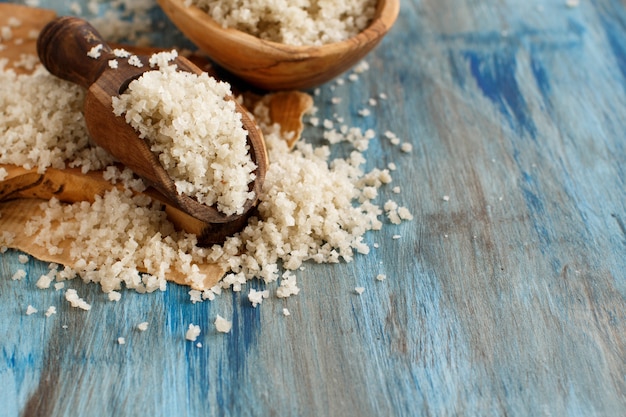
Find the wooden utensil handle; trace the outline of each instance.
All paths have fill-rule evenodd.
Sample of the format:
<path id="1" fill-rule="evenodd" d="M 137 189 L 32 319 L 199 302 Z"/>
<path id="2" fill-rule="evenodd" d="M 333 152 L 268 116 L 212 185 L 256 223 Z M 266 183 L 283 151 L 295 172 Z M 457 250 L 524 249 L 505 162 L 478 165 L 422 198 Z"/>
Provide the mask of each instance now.
<path id="1" fill-rule="evenodd" d="M 108 65 L 108 60 L 113 57 L 113 52 L 93 26 L 86 21 L 75 17 L 59 17 L 44 27 L 37 40 L 37 49 L 39 57 L 44 66 L 55 76 L 75 83 L 87 89 L 96 81 Z M 100 48 L 98 58 L 94 58 L 90 52 L 94 48 Z"/>

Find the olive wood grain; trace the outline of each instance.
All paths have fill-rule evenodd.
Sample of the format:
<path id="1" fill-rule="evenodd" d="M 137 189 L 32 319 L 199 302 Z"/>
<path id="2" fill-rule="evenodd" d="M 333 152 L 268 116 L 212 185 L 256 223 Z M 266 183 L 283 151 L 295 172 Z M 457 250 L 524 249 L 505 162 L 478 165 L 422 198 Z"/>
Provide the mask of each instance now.
<path id="1" fill-rule="evenodd" d="M 398 15 L 400 6 L 399 0 L 380 0 L 373 20 L 365 30 L 356 36 L 344 41 L 318 46 L 296 46 L 267 41 L 235 29 L 223 27 L 197 6 L 187 6 L 184 0 L 157 0 L 163 10 L 174 24 L 194 43 L 219 65 L 257 87 L 271 90 L 308 88 L 319 85 L 343 73 L 367 55 L 381 40 L 392 27 Z"/>
<path id="2" fill-rule="evenodd" d="M 244 109 L 235 101 L 238 111 L 241 115 L 243 124 L 248 133 L 247 139 L 252 159 L 256 164 L 255 179 L 250 185 L 250 190 L 254 192 L 255 198 L 247 201 L 242 215 L 226 216 L 214 207 L 204 205 L 189 196 L 177 193 L 174 182 L 169 176 L 145 141 L 140 139 L 136 131 L 120 116 L 115 116 L 112 109 L 112 97 L 121 94 L 132 81 L 151 69 L 148 56 L 136 55 L 144 66 L 140 67 L 129 64 L 128 59 L 118 59 L 118 69 L 109 68 L 108 61 L 116 58 L 112 50 L 102 39 L 95 29 L 84 20 L 72 17 L 60 17 L 49 23 L 41 32 L 37 46 L 39 56 L 42 62 L 51 73 L 88 89 L 84 109 L 86 125 L 93 140 L 108 151 L 126 166 L 130 168 L 166 197 L 170 206 L 174 206 L 204 223 L 222 225 L 231 224 L 240 226 L 258 201 L 267 166 L 267 155 L 262 135 Z M 203 72 L 183 56 L 173 60 L 180 70 L 198 74 Z M 96 45 L 102 45 L 101 56 L 96 60 L 86 54 Z"/>

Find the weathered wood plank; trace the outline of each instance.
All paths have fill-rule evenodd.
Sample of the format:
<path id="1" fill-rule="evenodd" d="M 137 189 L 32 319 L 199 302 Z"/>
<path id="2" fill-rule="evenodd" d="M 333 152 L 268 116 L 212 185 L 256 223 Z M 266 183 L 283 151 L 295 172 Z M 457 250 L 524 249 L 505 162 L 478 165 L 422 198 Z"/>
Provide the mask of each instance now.
<path id="1" fill-rule="evenodd" d="M 384 138 L 370 145 L 367 165 L 382 167 L 393 160 L 398 166 L 393 184 L 402 186 L 402 201 L 411 208 L 416 220 L 366 236 L 381 247 L 347 265 L 309 265 L 298 275 L 302 293 L 288 300 L 269 300 L 254 310 L 242 294 L 227 294 L 210 303 L 191 305 L 184 287 L 170 286 L 166 293 L 141 295 L 125 292 L 121 303 L 109 303 L 97 287 L 77 282 L 67 283 L 94 305 L 90 313 L 71 310 L 59 292 L 37 290 L 33 284 L 47 266 L 31 259 L 26 265 L 28 276 L 21 283 L 9 280 L 19 265 L 15 251 L 1 255 L 0 334 L 2 349 L 0 415 L 279 415 L 469 415 L 517 415 L 619 416 L 626 410 L 626 189 L 624 132 L 626 127 L 626 6 L 618 0 L 595 0 L 570 9 L 562 2 L 502 2 L 405 0 L 396 28 L 368 60 L 372 68 L 355 83 L 324 86 L 316 100 L 322 118 L 340 114 L 347 124 L 392 131 L 414 144 L 413 154 L 402 154 Z M 185 327 L 192 322 L 202 326 L 202 349 L 184 341 Z M 232 334 L 216 334 L 211 324 L 217 313 L 233 320 Z M 390 99 L 380 100 L 371 117 L 358 117 L 357 111 L 383 91 Z M 314 142 L 321 131 L 308 126 L 303 135 Z M 59 314 L 46 319 L 40 312 L 55 304 Z M 135 325 L 144 320 L 151 324 L 147 333 L 137 332 Z M 25 316 L 28 303 L 40 309 L 39 315 Z M 381 191 L 382 199 L 395 197 L 390 188 Z M 354 286 L 366 287 L 361 297 L 354 293 Z M 388 275 L 384 282 L 374 280 L 378 272 Z M 42 7 L 66 7 L 42 0 Z M 163 46 L 168 46 L 168 33 L 161 33 Z M 340 104 L 330 104 L 331 97 L 342 97 Z M 126 345 L 116 345 L 119 336 L 126 337 Z M 282 316 L 282 308 L 289 307 L 291 317 Z"/>

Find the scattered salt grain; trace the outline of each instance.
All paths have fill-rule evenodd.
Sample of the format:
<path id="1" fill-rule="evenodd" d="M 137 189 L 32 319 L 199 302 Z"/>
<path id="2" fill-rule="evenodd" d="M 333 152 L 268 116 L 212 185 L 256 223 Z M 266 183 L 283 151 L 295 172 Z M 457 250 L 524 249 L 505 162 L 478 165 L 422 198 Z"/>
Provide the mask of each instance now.
<path id="1" fill-rule="evenodd" d="M 570 8 L 575 8 L 579 6 L 580 4 L 580 0 L 566 0 L 565 5 Z"/>
<path id="2" fill-rule="evenodd" d="M 101 52 L 103 48 L 103 44 L 99 44 L 94 46 L 88 51 L 87 56 L 93 59 L 97 59 L 101 56 Z"/>
<path id="3" fill-rule="evenodd" d="M 284 316 L 290 316 L 290 312 L 287 308 L 283 308 L 282 312 Z"/>
<path id="4" fill-rule="evenodd" d="M 352 73 L 348 75 L 348 80 L 354 82 L 355 82 L 359 80 L 359 78 L 358 74 L 354 73 Z"/>
<path id="5" fill-rule="evenodd" d="M 26 315 L 30 315 L 34 314 L 38 312 L 38 310 L 31 305 L 28 305 L 26 311 Z"/>
<path id="6" fill-rule="evenodd" d="M 124 49 L 120 48 L 117 48 L 113 50 L 113 52 L 114 56 L 118 58 L 129 58 L 131 55 L 132 54 L 128 51 Z"/>
<path id="7" fill-rule="evenodd" d="M 185 0 L 188 5 L 193 4 L 205 11 L 216 21 L 224 27 L 230 27 L 270 41 L 293 45 L 320 45 L 344 40 L 354 36 L 367 27 L 376 12 L 376 0 L 356 0 L 340 2 L 331 1 L 309 2 L 294 1 L 212 0 Z"/>
<path id="8" fill-rule="evenodd" d="M 375 98 L 371 98 L 368 100 L 368 104 L 371 106 L 376 106 L 377 104 L 377 100 Z"/>
<path id="9" fill-rule="evenodd" d="M 378 274 L 376 277 L 377 280 L 379 281 L 383 281 L 387 278 L 385 274 Z"/>
<path id="10" fill-rule="evenodd" d="M 125 345 L 126 342 L 124 337 L 118 337 L 117 342 L 120 345 Z"/>
<path id="11" fill-rule="evenodd" d="M 196 343 L 196 347 L 198 348 L 202 348 L 203 346 L 201 342 L 197 342 L 199 343 Z"/>
<path id="12" fill-rule="evenodd" d="M 361 61 L 356 65 L 355 66 L 353 70 L 356 73 L 363 73 L 369 70 L 370 66 L 368 62 L 364 60 L 362 61 Z"/>
<path id="13" fill-rule="evenodd" d="M 188 293 L 190 297 L 190 301 L 194 304 L 198 302 L 202 302 L 203 301 L 202 292 L 203 291 L 191 289 Z"/>
<path id="14" fill-rule="evenodd" d="M 148 329 L 149 323 L 147 322 L 142 322 L 137 325 L 137 328 L 138 330 L 143 332 L 147 330 Z"/>
<path id="15" fill-rule="evenodd" d="M 19 254 L 21 255 L 18 255 L 18 262 L 22 264 L 26 264 L 29 260 L 29 259 L 28 255 L 23 254 Z"/>
<path id="16" fill-rule="evenodd" d="M 50 287 L 53 278 L 48 275 L 41 275 L 37 282 L 36 283 L 37 288 L 42 289 L 46 289 Z"/>
<path id="17" fill-rule="evenodd" d="M 114 59 L 112 59 L 108 61 L 108 63 L 109 67 L 113 69 L 117 69 L 118 67 L 118 61 Z"/>
<path id="18" fill-rule="evenodd" d="M 219 315 L 217 315 L 214 323 L 217 331 L 220 332 L 225 333 L 229 333 L 232 327 L 232 322 L 227 320 Z"/>
<path id="19" fill-rule="evenodd" d="M 57 313 L 57 310 L 55 306 L 51 306 L 46 310 L 45 315 L 47 317 L 49 317 Z"/>
<path id="20" fill-rule="evenodd" d="M 402 152 L 408 153 L 412 152 L 413 148 L 413 145 L 410 143 L 406 142 L 402 144 L 400 148 Z"/>
<path id="21" fill-rule="evenodd" d="M 397 240 L 401 238 L 401 235 L 395 234 L 397 235 L 393 235 L 392 238 L 392 239 Z"/>
<path id="22" fill-rule="evenodd" d="M 358 115 L 360 115 L 362 117 L 366 117 L 370 115 L 371 113 L 371 112 L 368 108 L 364 108 L 357 111 Z"/>
<path id="23" fill-rule="evenodd" d="M 112 291 L 108 293 L 108 297 L 109 301 L 117 302 L 118 301 L 121 299 L 121 293 L 116 291 Z"/>
<path id="24" fill-rule="evenodd" d="M 20 280 L 25 277 L 26 277 L 26 271 L 22 269 L 18 269 L 14 274 L 11 279 L 14 280 Z"/>
<path id="25" fill-rule="evenodd" d="M 54 285 L 55 290 L 58 291 L 64 288 L 65 284 L 66 283 L 60 282 L 56 283 Z"/>
<path id="26" fill-rule="evenodd" d="M 129 57 L 128 62 L 129 65 L 134 66 L 139 68 L 143 67 L 143 64 L 137 55 L 133 55 Z"/>
<path id="27" fill-rule="evenodd" d="M 296 276 L 288 271 L 282 274 L 284 275 L 277 290 L 276 294 L 278 298 L 286 298 L 299 293 L 300 289 L 297 285 L 296 280 Z"/>
<path id="28" fill-rule="evenodd" d="M 75 289 L 68 289 L 65 294 L 65 297 L 72 307 L 79 308 L 87 311 L 91 309 L 91 305 L 86 302 L 86 301 L 79 297 Z"/>
<path id="29" fill-rule="evenodd" d="M 355 287 L 355 292 L 359 295 L 361 295 L 365 290 L 365 288 L 363 287 Z"/>
<path id="30" fill-rule="evenodd" d="M 250 289 L 250 291 L 248 294 L 248 300 L 251 302 L 252 306 L 256 308 L 258 305 L 262 303 L 263 299 L 267 299 L 269 296 L 269 290 L 258 291 L 254 289 Z"/>
<path id="31" fill-rule="evenodd" d="M 444 201 L 448 202 L 450 199 L 451 198 L 447 195 L 445 195 L 442 197 L 443 201 Z"/>
<path id="32" fill-rule="evenodd" d="M 387 166 L 390 171 L 395 171 L 397 168 L 396 164 L 392 162 L 390 162 Z"/>
<path id="33" fill-rule="evenodd" d="M 396 194 L 400 194 L 401 192 L 401 188 L 398 186 L 396 186 L 392 188 L 392 192 Z"/>
<path id="34" fill-rule="evenodd" d="M 189 324 L 188 329 L 186 332 L 185 336 L 186 340 L 192 341 L 196 341 L 197 337 L 200 335 L 201 331 L 199 325 Z"/>

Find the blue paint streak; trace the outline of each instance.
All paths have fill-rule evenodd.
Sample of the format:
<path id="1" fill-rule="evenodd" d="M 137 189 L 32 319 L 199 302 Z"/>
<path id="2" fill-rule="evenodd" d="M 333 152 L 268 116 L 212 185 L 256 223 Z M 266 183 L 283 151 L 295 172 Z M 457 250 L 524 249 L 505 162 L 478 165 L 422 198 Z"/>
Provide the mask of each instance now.
<path id="1" fill-rule="evenodd" d="M 470 63 L 470 71 L 482 93 L 495 105 L 507 120 L 512 128 L 519 131 L 528 133 L 532 138 L 536 137 L 537 129 L 530 115 L 515 75 L 517 64 L 515 56 L 515 50 L 496 50 L 492 52 L 481 52 L 469 50 L 462 52 L 463 57 Z"/>
<path id="2" fill-rule="evenodd" d="M 548 72 L 539 56 L 538 51 L 532 47 L 530 56 L 531 64 L 531 69 L 538 88 L 544 99 L 548 100 L 551 90 L 551 84 L 549 78 Z"/>
<path id="3" fill-rule="evenodd" d="M 619 70 L 626 83 L 626 29 L 625 31 L 626 22 L 620 21 L 619 16 L 617 21 L 614 20 L 615 16 L 611 15 L 600 13 L 600 19 L 611 50 L 614 56 Z"/>

